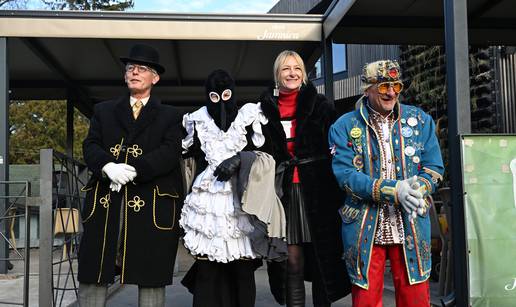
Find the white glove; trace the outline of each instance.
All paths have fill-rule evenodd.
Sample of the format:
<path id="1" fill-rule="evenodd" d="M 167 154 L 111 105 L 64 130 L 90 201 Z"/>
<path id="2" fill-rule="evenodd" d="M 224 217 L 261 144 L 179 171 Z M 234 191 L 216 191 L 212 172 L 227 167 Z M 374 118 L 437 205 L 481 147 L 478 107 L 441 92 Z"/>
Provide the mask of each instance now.
<path id="1" fill-rule="evenodd" d="M 114 192 L 119 192 L 121 189 L 122 185 L 117 183 L 111 182 L 110 185 L 110 190 Z"/>
<path id="2" fill-rule="evenodd" d="M 398 200 L 405 211 L 413 217 L 415 215 L 420 204 L 419 200 L 422 199 L 422 195 L 420 191 L 412 188 L 411 185 L 416 184 L 417 176 L 410 177 L 412 178 L 404 180 L 398 182 L 396 186 L 396 191 Z"/>
<path id="3" fill-rule="evenodd" d="M 418 201 L 418 206 L 416 211 L 417 215 L 419 215 L 423 217 L 426 214 L 427 208 L 425 200 L 423 198 L 419 198 Z M 420 191 L 419 190 L 420 186 L 419 182 L 416 181 L 411 184 L 412 189 Z M 416 216 L 413 211 L 412 215 L 414 219 Z"/>
<path id="4" fill-rule="evenodd" d="M 117 184 L 124 185 L 135 178 L 137 174 L 135 168 L 129 165 L 122 163 L 117 164 L 112 162 L 108 162 L 102 169 L 102 170 L 109 178 L 112 182 Z"/>

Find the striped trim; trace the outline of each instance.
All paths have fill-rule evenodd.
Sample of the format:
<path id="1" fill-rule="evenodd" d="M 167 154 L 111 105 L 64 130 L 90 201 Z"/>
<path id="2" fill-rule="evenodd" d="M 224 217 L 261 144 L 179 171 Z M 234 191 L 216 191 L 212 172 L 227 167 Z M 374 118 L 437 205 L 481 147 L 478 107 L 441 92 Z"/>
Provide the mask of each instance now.
<path id="1" fill-rule="evenodd" d="M 429 180 L 423 177 L 418 177 L 418 180 L 422 181 L 425 185 L 426 187 L 426 191 L 429 193 L 427 194 L 432 194 L 433 192 L 433 186 Z"/>
<path id="2" fill-rule="evenodd" d="M 380 187 L 383 181 L 383 178 L 378 178 L 380 179 L 375 179 L 373 183 L 372 194 L 373 201 L 378 202 L 382 201 L 381 200 L 381 196 Z"/>
<path id="3" fill-rule="evenodd" d="M 423 167 L 423 171 L 431 176 L 433 181 L 437 183 L 438 181 L 442 181 L 443 180 L 443 176 L 439 173 L 429 168 L 425 167 Z"/>

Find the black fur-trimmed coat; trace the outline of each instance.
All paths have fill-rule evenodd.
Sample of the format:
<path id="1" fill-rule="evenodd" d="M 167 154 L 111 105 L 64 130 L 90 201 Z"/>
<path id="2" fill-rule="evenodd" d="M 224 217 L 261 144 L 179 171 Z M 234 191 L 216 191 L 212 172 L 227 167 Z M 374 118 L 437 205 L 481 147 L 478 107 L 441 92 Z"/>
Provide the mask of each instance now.
<path id="1" fill-rule="evenodd" d="M 302 86 L 297 98 L 295 142 L 295 154 L 298 159 L 323 156 L 328 158 L 297 166 L 304 196 L 315 258 L 305 254 L 305 267 L 314 266 L 321 274 L 328 299 L 332 301 L 336 301 L 350 293 L 351 286 L 342 257 L 342 246 L 340 220 L 338 210 L 344 198 L 342 193 L 338 186 L 331 169 L 331 157 L 327 139 L 328 131 L 336 116 L 334 106 L 328 102 L 324 96 L 317 93 L 316 88 L 311 83 Z M 291 159 L 287 146 L 286 136 L 280 121 L 280 116 L 277 104 L 277 97 L 273 97 L 271 87 L 260 98 L 262 109 L 269 121 L 266 127 L 266 134 L 267 140 L 265 146 L 271 150 L 278 166 L 282 161 Z M 284 293 L 284 285 L 275 281 L 283 280 L 284 272 L 274 269 L 269 271 L 272 291 L 278 303 L 283 303 Z M 283 190 L 288 191 L 287 186 L 292 180 L 292 169 L 285 177 Z M 305 279 L 312 280 L 310 274 L 305 274 Z M 310 273 L 308 267 L 305 272 Z M 278 268 L 286 266 L 274 266 Z"/>
<path id="2" fill-rule="evenodd" d="M 84 227 L 79 253 L 78 280 L 83 283 L 105 284 L 114 282 L 115 266 L 118 250 L 121 255 L 119 259 L 121 283 L 136 284 L 145 287 L 161 287 L 172 283 L 173 271 L 180 231 L 178 222 L 183 202 L 183 188 L 180 166 L 182 133 L 181 128 L 181 115 L 173 107 L 161 104 L 159 100 L 151 96 L 138 118 L 134 121 L 128 95 L 95 105 L 88 135 L 83 143 L 84 158 L 93 175 L 86 188 L 86 195 L 83 209 L 81 213 Z M 137 175 L 133 183 L 126 184 L 119 193 L 109 190 L 110 180 L 102 175 L 102 168 L 107 162 L 126 163 L 136 168 Z M 119 251 L 117 244 L 120 237 L 121 241 Z M 118 231 L 122 222 L 121 233 Z"/>

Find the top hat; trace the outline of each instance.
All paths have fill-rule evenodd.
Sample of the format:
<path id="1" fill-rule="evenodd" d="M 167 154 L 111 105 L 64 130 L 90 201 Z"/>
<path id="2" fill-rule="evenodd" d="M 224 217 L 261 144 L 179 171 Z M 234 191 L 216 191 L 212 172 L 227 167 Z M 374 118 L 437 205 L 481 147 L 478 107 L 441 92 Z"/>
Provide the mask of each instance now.
<path id="1" fill-rule="evenodd" d="M 164 67 L 159 64 L 159 53 L 155 49 L 150 46 L 142 44 L 135 44 L 130 50 L 129 57 L 120 57 L 121 62 L 125 64 L 131 63 L 138 64 L 146 65 L 156 70 L 160 74 L 164 73 L 165 70 Z"/>

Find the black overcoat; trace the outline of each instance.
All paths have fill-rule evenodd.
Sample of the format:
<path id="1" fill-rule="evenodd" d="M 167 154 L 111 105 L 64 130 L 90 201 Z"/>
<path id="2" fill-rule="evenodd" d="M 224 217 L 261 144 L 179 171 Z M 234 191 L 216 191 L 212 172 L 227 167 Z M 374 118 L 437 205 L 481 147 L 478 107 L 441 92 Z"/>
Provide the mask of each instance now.
<path id="1" fill-rule="evenodd" d="M 321 273 L 328 300 L 335 301 L 349 294 L 351 287 L 342 256 L 341 226 L 338 210 L 344 198 L 342 191 L 338 186 L 331 169 L 331 157 L 327 137 L 329 128 L 336 118 L 334 106 L 328 102 L 324 96 L 317 93 L 316 88 L 309 82 L 301 88 L 297 98 L 295 142 L 295 155 L 298 159 L 317 158 L 318 160 L 308 163 L 298 165 L 298 171 L 306 205 L 307 218 L 309 225 L 315 257 L 306 257 L 305 266 L 315 266 Z M 272 87 L 262 94 L 260 99 L 263 112 L 269 120 L 266 128 L 268 140 L 265 147 L 272 148 L 277 167 L 282 161 L 291 160 L 287 147 L 286 136 L 280 121 L 280 115 L 277 103 L 277 98 L 272 96 Z M 271 286 L 277 300 L 282 303 L 281 285 L 271 282 Z M 290 168 L 290 172 L 284 176 L 283 190 L 288 191 L 287 185 L 291 183 L 293 168 Z M 275 268 L 285 268 L 285 266 L 275 266 Z M 274 275 L 283 273 L 273 272 Z"/>
<path id="2" fill-rule="evenodd" d="M 146 287 L 161 287 L 172 283 L 173 270 L 179 235 L 179 226 L 178 222 L 183 202 L 183 190 L 180 166 L 182 133 L 181 128 L 181 116 L 173 107 L 161 104 L 159 100 L 151 96 L 138 118 L 134 121 L 128 95 L 118 99 L 104 102 L 95 105 L 88 135 L 83 143 L 84 158 L 93 175 L 85 189 L 87 191 L 82 214 L 84 229 L 79 252 L 79 267 L 78 278 L 80 282 L 105 284 L 113 282 L 115 274 L 115 261 L 121 270 L 120 283 L 136 284 Z M 102 168 L 107 162 L 126 163 L 136 168 L 137 175 L 133 183 L 129 183 L 118 193 L 109 190 L 110 180 L 102 174 Z M 116 262 L 118 248 L 120 256 Z M 116 245 L 120 237 L 120 246 Z"/>

